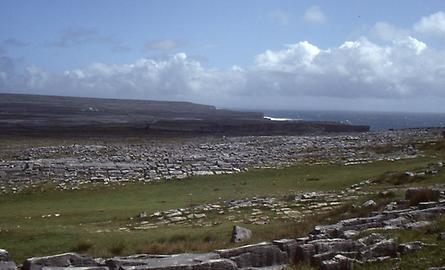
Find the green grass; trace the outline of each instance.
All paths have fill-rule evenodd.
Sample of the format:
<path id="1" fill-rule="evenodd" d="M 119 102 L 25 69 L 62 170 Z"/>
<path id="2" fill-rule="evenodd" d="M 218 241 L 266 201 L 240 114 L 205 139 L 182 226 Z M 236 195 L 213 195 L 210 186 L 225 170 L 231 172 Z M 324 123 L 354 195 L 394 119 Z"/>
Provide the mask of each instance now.
<path id="1" fill-rule="evenodd" d="M 297 166 L 281 169 L 262 169 L 231 175 L 193 177 L 187 180 L 163 182 L 147 184 L 137 183 L 115 186 L 92 186 L 78 191 L 57 191 L 47 188 L 39 190 L 30 190 L 21 194 L 7 195 L 0 198 L 0 247 L 9 250 L 15 260 L 20 261 L 27 257 L 51 254 L 73 250 L 79 250 L 95 256 L 107 256 L 145 252 L 155 253 L 209 250 L 229 245 L 230 234 L 232 223 L 226 222 L 218 226 L 197 228 L 182 226 L 170 226 L 144 231 L 119 232 L 118 228 L 126 225 L 131 217 L 142 211 L 152 212 L 174 208 L 187 207 L 193 204 L 256 196 L 284 196 L 303 191 L 339 190 L 368 178 L 375 178 L 389 171 L 402 171 L 425 166 L 433 160 L 428 157 L 394 162 L 378 162 L 364 165 L 348 166 L 328 165 L 306 166 Z M 253 229 L 255 237 L 252 241 L 268 240 L 305 233 L 319 220 L 314 220 L 298 225 L 277 220 L 267 225 L 248 225 Z M 41 215 L 60 213 L 60 217 L 42 218 Z M 98 233 L 97 230 L 108 230 L 112 231 Z"/>

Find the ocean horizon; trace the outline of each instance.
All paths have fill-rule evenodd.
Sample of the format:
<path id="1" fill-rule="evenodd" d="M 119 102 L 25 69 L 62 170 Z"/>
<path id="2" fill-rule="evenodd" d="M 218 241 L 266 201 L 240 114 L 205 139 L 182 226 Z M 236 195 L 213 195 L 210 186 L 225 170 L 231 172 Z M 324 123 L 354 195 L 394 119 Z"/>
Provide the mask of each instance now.
<path id="1" fill-rule="evenodd" d="M 326 121 L 332 121 L 355 125 L 369 125 L 372 132 L 373 131 L 378 131 L 392 129 L 416 128 L 429 127 L 445 127 L 445 113 L 426 113 L 404 112 L 374 112 L 352 111 L 329 111 L 315 110 L 311 111 L 299 110 L 294 111 L 290 110 L 266 110 L 264 111 L 265 118 L 281 121 L 286 120 Z"/>

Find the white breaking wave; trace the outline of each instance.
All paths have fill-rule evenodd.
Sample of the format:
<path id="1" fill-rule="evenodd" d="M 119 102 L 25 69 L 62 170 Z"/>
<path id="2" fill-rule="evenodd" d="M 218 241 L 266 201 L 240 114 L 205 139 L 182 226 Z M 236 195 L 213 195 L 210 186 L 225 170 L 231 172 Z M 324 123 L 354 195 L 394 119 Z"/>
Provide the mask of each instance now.
<path id="1" fill-rule="evenodd" d="M 264 120 L 265 119 L 273 121 L 294 121 L 303 120 L 301 119 L 284 118 L 277 118 L 266 116 L 264 116 Z"/>

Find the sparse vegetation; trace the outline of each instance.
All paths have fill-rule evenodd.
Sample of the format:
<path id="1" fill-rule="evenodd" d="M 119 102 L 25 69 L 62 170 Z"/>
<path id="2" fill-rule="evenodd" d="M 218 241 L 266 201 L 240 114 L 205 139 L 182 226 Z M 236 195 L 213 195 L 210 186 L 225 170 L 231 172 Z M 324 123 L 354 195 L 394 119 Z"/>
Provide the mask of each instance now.
<path id="1" fill-rule="evenodd" d="M 26 257 L 44 255 L 73 250 L 85 251 L 94 256 L 109 256 L 119 254 L 130 254 L 139 252 L 164 253 L 191 251 L 204 251 L 233 245 L 229 242 L 232 223 L 227 222 L 211 227 L 161 227 L 143 231 L 120 232 L 119 228 L 127 223 L 130 217 L 142 211 L 152 212 L 198 204 L 230 199 L 258 196 L 276 196 L 282 198 L 303 191 L 338 190 L 366 179 L 375 178 L 385 171 L 403 171 L 424 166 L 434 160 L 427 157 L 395 162 L 377 162 L 372 164 L 351 166 L 326 165 L 298 166 L 281 169 L 252 170 L 245 173 L 230 175 L 193 177 L 187 180 L 148 184 L 129 184 L 117 186 L 92 186 L 87 189 L 76 191 L 56 191 L 46 187 L 21 194 L 3 196 L 0 200 L 0 240 L 18 262 Z M 348 215 L 365 215 L 367 210 L 347 205 L 326 215 L 315 216 L 298 223 L 291 223 L 277 220 L 265 225 L 245 225 L 254 231 L 254 236 L 250 241 L 255 242 L 293 236 L 303 236 L 312 230 L 316 224 L 332 222 Z M 59 213 L 60 217 L 42 218 L 43 215 Z M 426 177 L 426 183 L 436 181 L 437 177 Z M 319 181 L 305 181 L 309 178 L 317 178 Z M 116 243 L 116 239 L 126 240 Z"/>

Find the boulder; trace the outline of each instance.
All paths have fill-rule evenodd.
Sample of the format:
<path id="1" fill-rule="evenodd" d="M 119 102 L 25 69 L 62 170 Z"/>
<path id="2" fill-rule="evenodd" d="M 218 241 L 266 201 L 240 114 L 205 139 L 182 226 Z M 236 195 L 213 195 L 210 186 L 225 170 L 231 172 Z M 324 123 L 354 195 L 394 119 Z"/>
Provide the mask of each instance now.
<path id="1" fill-rule="evenodd" d="M 90 257 L 81 255 L 74 253 L 65 253 L 51 256 L 41 257 L 35 257 L 29 258 L 24 261 L 22 269 L 25 270 L 41 270 L 45 267 L 93 267 L 98 266 L 98 263 Z"/>
<path id="2" fill-rule="evenodd" d="M 10 261 L 9 253 L 5 250 L 4 249 L 0 249 L 0 261 Z"/>
<path id="3" fill-rule="evenodd" d="M 231 242 L 235 243 L 242 242 L 248 240 L 252 237 L 252 231 L 246 228 L 245 228 L 238 226 L 233 226 L 231 240 Z"/>

